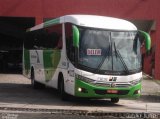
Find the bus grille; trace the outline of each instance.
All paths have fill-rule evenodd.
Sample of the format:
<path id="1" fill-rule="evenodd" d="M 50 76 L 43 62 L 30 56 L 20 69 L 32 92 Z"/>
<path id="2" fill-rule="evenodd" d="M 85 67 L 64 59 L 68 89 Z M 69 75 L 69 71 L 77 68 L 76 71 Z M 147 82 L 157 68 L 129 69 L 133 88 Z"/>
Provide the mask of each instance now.
<path id="1" fill-rule="evenodd" d="M 78 76 L 78 80 L 80 80 L 87 83 L 97 86 L 106 87 L 113 87 L 112 83 L 113 85 L 114 83 L 114 87 L 121 87 L 124 88 L 122 87 L 127 88 L 133 85 L 130 84 L 132 83 L 122 82 L 102 82 L 93 80 L 85 77 L 85 78 L 79 75 Z"/>
<path id="2" fill-rule="evenodd" d="M 104 87 L 113 87 L 112 84 L 114 83 L 114 86 L 115 87 L 122 88 L 120 87 L 124 88 L 122 87 L 127 88 L 131 86 L 131 84 L 127 83 L 115 83 L 114 82 L 110 83 L 94 83 L 90 82 L 92 85 Z"/>

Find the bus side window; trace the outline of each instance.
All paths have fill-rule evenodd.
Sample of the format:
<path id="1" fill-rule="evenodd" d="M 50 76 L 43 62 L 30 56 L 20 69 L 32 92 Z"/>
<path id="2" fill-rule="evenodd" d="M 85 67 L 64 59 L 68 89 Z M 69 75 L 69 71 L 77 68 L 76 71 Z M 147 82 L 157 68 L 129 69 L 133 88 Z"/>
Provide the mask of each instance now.
<path id="1" fill-rule="evenodd" d="M 26 35 L 24 43 L 25 48 L 28 49 L 34 49 L 39 50 L 52 49 L 56 48 L 57 49 L 61 49 L 63 47 L 62 44 L 62 24 L 57 24 L 59 25 L 55 25 L 41 29 L 40 29 L 33 31 L 27 32 Z"/>
<path id="2" fill-rule="evenodd" d="M 65 24 L 65 29 L 66 41 L 66 45 L 67 55 L 70 61 L 74 64 L 75 62 L 75 49 L 73 45 L 73 41 L 72 30 L 72 24 L 68 23 Z"/>
<path id="3" fill-rule="evenodd" d="M 33 32 L 27 32 L 25 36 L 24 44 L 24 48 L 29 50 L 30 49 L 36 49 L 34 48 L 35 44 L 35 31 L 31 31 Z"/>
<path id="4" fill-rule="evenodd" d="M 57 24 L 59 25 L 55 25 L 45 28 L 45 29 L 47 33 L 47 47 L 50 48 L 61 49 L 63 47 L 62 44 L 62 40 L 61 42 L 62 38 L 61 40 L 62 36 L 62 24 Z"/>
<path id="5" fill-rule="evenodd" d="M 47 36 L 45 44 L 46 49 L 47 48 L 51 48 L 51 49 L 55 48 L 58 42 L 58 40 L 60 37 L 57 33 L 53 32 L 52 33 L 48 33 Z"/>
<path id="6" fill-rule="evenodd" d="M 34 31 L 33 30 L 34 35 L 33 40 L 33 49 L 38 49 L 42 48 L 41 44 L 43 44 L 42 41 L 42 29 Z"/>

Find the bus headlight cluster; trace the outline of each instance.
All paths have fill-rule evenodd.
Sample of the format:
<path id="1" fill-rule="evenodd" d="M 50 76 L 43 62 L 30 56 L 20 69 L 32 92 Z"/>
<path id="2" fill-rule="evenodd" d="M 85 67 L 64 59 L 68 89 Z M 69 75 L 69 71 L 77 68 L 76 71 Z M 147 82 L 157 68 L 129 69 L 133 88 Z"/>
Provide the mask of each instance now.
<path id="1" fill-rule="evenodd" d="M 87 89 L 80 87 L 78 88 L 78 92 L 87 93 L 88 93 Z"/>
<path id="2" fill-rule="evenodd" d="M 89 78 L 76 74 L 75 75 L 76 79 L 81 80 L 87 83 L 89 83 L 93 82 L 93 80 Z"/>
<path id="3" fill-rule="evenodd" d="M 80 93 L 82 90 L 82 88 L 79 87 L 78 90 Z"/>
<path id="4" fill-rule="evenodd" d="M 139 79 L 135 79 L 137 80 L 130 81 L 130 83 L 132 86 L 136 85 L 141 82 L 142 79 L 141 78 Z"/>

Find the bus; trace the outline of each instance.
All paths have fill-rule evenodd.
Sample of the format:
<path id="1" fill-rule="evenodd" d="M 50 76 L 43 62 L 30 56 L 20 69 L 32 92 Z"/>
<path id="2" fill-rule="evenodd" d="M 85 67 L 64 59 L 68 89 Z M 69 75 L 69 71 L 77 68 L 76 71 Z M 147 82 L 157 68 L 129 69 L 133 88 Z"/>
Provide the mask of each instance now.
<path id="1" fill-rule="evenodd" d="M 69 95 L 77 97 L 96 99 L 99 98 L 108 98 L 114 103 L 118 103 L 120 98 L 138 98 L 141 94 L 142 67 L 141 66 L 142 62 L 141 57 L 141 49 L 142 43 L 145 44 L 146 51 L 149 51 L 151 46 L 151 40 L 149 34 L 143 31 L 137 29 L 135 25 L 128 21 L 121 19 L 111 17 L 92 15 L 66 15 L 58 18 L 52 19 L 28 29 L 27 28 L 26 37 L 24 41 L 23 54 L 23 74 L 31 79 L 31 83 L 34 88 L 39 88 L 45 85 L 45 86 L 52 87 L 59 90 L 60 95 L 62 100 L 67 100 Z"/>

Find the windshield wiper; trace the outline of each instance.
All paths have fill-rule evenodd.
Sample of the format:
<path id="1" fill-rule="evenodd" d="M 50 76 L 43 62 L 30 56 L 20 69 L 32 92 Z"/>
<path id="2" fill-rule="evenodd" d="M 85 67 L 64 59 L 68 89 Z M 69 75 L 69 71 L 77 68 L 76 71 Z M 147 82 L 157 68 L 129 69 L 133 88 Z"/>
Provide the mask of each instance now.
<path id="1" fill-rule="evenodd" d="M 112 50 L 111 44 L 110 42 L 108 50 L 106 50 L 105 55 L 103 56 L 105 56 L 102 60 L 100 64 L 98 65 L 97 70 L 96 68 L 94 73 L 97 73 L 100 69 L 107 57 L 108 59 L 109 61 L 109 59 L 112 54 L 111 55 L 112 51 L 111 48 Z"/>
<path id="2" fill-rule="evenodd" d="M 115 41 L 114 44 L 114 48 L 116 56 L 116 59 L 118 56 L 123 65 L 127 73 L 129 73 L 128 67 L 127 66 L 121 55 L 117 49 L 116 50 Z"/>

